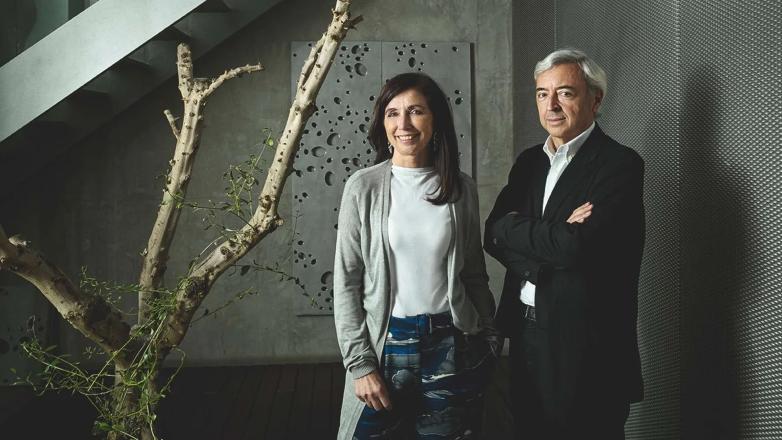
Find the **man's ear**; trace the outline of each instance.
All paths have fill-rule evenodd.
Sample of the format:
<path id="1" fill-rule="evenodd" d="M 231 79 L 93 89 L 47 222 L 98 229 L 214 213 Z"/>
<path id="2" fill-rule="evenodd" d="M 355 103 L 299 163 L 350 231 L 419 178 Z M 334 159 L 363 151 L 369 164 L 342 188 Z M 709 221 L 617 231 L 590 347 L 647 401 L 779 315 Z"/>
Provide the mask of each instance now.
<path id="1" fill-rule="evenodd" d="M 598 91 L 594 93 L 594 99 L 592 109 L 594 114 L 597 114 L 603 99 L 603 93 L 602 91 Z"/>

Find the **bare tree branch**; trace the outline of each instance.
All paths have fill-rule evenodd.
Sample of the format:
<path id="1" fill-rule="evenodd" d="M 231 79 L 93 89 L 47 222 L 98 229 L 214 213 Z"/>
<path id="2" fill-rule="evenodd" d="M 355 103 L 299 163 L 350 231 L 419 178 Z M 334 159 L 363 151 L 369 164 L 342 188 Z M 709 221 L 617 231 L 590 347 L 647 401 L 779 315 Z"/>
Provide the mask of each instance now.
<path id="1" fill-rule="evenodd" d="M 297 83 L 297 90 L 301 89 L 303 85 L 306 81 L 310 74 L 314 65 L 317 60 L 317 55 L 322 48 L 324 41 L 322 37 L 312 48 L 309 55 L 307 59 L 303 65 Z"/>
<path id="2" fill-rule="evenodd" d="M 139 296 L 139 324 L 146 322 L 150 301 L 155 295 L 155 290 L 161 286 L 167 266 L 170 245 L 175 234 L 183 200 L 186 194 L 200 140 L 203 117 L 203 110 L 206 98 L 227 80 L 249 73 L 257 72 L 264 68 L 259 64 L 248 65 L 228 70 L 212 81 L 193 77 L 193 71 L 190 48 L 185 44 L 180 44 L 177 49 L 179 72 L 179 87 L 182 94 L 184 107 L 181 130 L 177 131 L 170 112 L 166 113 L 177 140 L 174 154 L 169 164 L 171 168 L 168 174 L 162 201 L 146 248 L 143 253 L 144 259 L 139 283 L 142 289 Z"/>
<path id="3" fill-rule="evenodd" d="M 29 242 L 18 236 L 7 237 L 0 225 L 0 270 L 8 270 L 22 277 L 34 285 L 69 323 L 86 337 L 96 343 L 107 353 L 117 353 L 115 361 L 120 367 L 128 367 L 131 356 L 126 345 L 130 338 L 130 326 L 122 320 L 121 313 L 100 297 L 84 293 L 58 268 L 51 263 L 41 254 L 30 246 Z"/>
<path id="4" fill-rule="evenodd" d="M 243 74 L 257 72 L 262 70 L 265 68 L 260 64 L 249 65 L 239 67 L 226 71 L 211 82 L 207 89 L 204 93 L 204 97 L 208 97 L 215 90 L 227 80 L 242 76 Z"/>
<path id="5" fill-rule="evenodd" d="M 179 140 L 179 131 L 177 127 L 176 126 L 176 119 L 168 108 L 167 110 L 164 110 L 164 114 L 171 128 L 174 135 L 175 139 Z"/>
<path id="6" fill-rule="evenodd" d="M 304 65 L 285 127 L 277 144 L 277 148 L 259 199 L 259 205 L 249 222 L 234 237 L 222 243 L 195 265 L 188 276 L 188 280 L 177 293 L 175 310 L 167 321 L 167 328 L 158 341 L 162 357 L 174 347 L 180 344 L 186 333 L 194 314 L 218 277 L 259 243 L 264 237 L 278 228 L 284 222 L 277 213 L 280 197 L 296 154 L 305 124 L 315 109 L 315 99 L 336 54 L 349 29 L 360 21 L 361 17 L 351 19 L 349 11 L 351 0 L 337 0 L 329 28 L 314 47 Z"/>
<path id="7" fill-rule="evenodd" d="M 178 86 L 183 99 L 187 99 L 193 86 L 193 68 L 191 52 L 189 46 L 181 44 L 177 46 L 177 59 L 178 81 Z"/>

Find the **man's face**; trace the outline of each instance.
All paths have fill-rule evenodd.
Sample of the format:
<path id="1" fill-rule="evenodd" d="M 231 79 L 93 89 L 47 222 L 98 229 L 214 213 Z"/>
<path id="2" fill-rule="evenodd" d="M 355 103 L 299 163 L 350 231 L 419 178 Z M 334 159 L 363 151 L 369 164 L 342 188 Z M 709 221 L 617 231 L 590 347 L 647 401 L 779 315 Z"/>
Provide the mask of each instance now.
<path id="1" fill-rule="evenodd" d="M 559 64 L 540 74 L 536 81 L 536 99 L 539 117 L 542 126 L 550 135 L 556 148 L 571 140 L 589 127 L 595 119 L 596 113 L 602 98 L 602 92 L 594 93 L 590 91 L 578 64 Z"/>

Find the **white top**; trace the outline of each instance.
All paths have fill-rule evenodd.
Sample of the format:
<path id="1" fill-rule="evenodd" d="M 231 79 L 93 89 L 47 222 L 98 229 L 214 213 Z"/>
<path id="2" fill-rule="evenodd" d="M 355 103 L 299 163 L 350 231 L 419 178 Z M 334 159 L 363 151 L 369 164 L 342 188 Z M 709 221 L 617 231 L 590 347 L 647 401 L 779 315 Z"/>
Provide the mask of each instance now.
<path id="1" fill-rule="evenodd" d="M 546 205 L 551 194 L 557 182 L 563 173 L 565 169 L 594 129 L 595 123 L 593 122 L 586 130 L 570 141 L 561 145 L 555 152 L 551 143 L 551 137 L 549 136 L 543 146 L 543 149 L 550 161 L 550 167 L 546 181 L 542 208 L 545 212 Z M 535 306 L 535 291 L 536 287 L 533 283 L 526 281 L 521 285 L 520 299 L 525 304 Z"/>
<path id="2" fill-rule="evenodd" d="M 447 204 L 435 205 L 425 200 L 436 195 L 439 178 L 432 167 L 422 168 L 408 168 L 392 166 L 391 177 L 391 198 L 388 223 L 388 235 L 390 250 L 391 291 L 395 301 L 391 315 L 398 317 L 440 313 L 449 310 L 447 295 L 447 255 L 450 245 L 452 233 L 451 217 Z"/>

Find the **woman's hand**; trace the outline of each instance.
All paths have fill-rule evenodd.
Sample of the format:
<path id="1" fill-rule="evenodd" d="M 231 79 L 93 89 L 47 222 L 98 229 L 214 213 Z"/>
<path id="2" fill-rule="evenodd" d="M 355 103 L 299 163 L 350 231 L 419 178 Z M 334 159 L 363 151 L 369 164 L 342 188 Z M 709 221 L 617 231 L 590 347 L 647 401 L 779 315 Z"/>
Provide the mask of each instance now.
<path id="1" fill-rule="evenodd" d="M 586 202 L 586 203 L 576 208 L 568 219 L 566 223 L 583 223 L 591 214 L 593 206 L 590 202 Z"/>
<path id="2" fill-rule="evenodd" d="M 383 409 L 390 410 L 392 409 L 390 397 L 389 393 L 382 378 L 376 369 L 372 373 L 354 380 L 355 394 L 361 401 L 371 408 L 377 411 Z"/>

